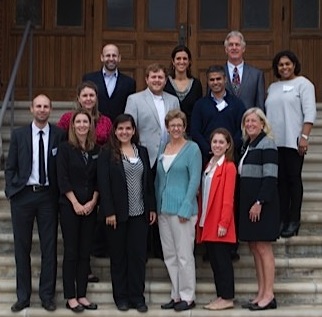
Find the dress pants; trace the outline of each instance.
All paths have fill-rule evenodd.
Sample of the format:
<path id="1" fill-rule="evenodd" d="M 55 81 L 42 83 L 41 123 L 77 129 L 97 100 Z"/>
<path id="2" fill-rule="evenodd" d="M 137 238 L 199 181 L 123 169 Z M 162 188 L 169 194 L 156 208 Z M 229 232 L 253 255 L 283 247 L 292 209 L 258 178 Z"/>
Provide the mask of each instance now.
<path id="1" fill-rule="evenodd" d="M 195 268 L 194 248 L 195 234 L 195 225 L 197 220 L 197 216 L 192 216 L 186 223 L 180 223 L 177 215 L 160 214 L 158 218 L 160 233 L 165 265 L 166 265 L 170 278 L 172 286 L 171 293 L 171 298 L 175 300 L 179 299 L 187 301 L 191 301 L 195 300 L 196 277 Z"/>
<path id="2" fill-rule="evenodd" d="M 64 244 L 63 271 L 63 278 L 64 296 L 66 299 L 86 297 L 87 286 L 88 282 L 88 275 L 90 259 L 90 254 L 92 243 L 92 239 L 95 227 L 97 212 L 96 207 L 88 216 L 78 215 L 75 213 L 71 204 L 61 204 L 60 215 L 60 220 Z"/>
<path id="3" fill-rule="evenodd" d="M 234 290 L 234 273 L 233 266 L 231 258 L 231 249 L 233 244 L 229 243 L 217 242 L 205 242 L 211 266 L 213 272 L 215 285 L 217 294 L 217 297 L 221 297 L 224 299 L 233 299 L 235 291 Z"/>
<path id="4" fill-rule="evenodd" d="M 280 218 L 281 222 L 286 224 L 290 222 L 299 222 L 301 217 L 301 211 L 303 195 L 303 189 L 302 176 L 301 176 L 304 159 L 304 156 L 300 156 L 297 150 L 290 148 L 282 147 L 278 147 L 278 185 L 280 201 L 280 211 L 281 213 Z"/>
<path id="5" fill-rule="evenodd" d="M 135 306 L 140 303 L 145 303 L 144 291 L 145 289 L 145 275 L 146 265 L 148 221 L 144 215 L 129 217 L 127 221 L 117 223 L 116 230 L 110 226 L 107 226 L 107 236 L 110 254 L 110 264 L 114 303 L 117 305 L 125 303 Z"/>
<path id="6" fill-rule="evenodd" d="M 32 186 L 26 186 L 24 189 L 11 198 L 11 212 L 14 240 L 16 268 L 17 298 L 19 302 L 24 302 L 29 303 L 32 289 L 31 284 L 31 261 L 30 256 L 32 245 L 32 237 L 34 221 L 36 219 L 37 223 L 41 252 L 41 268 L 39 286 L 39 294 L 41 301 L 45 302 L 54 300 L 56 283 L 57 259 L 57 224 L 58 206 L 57 201 L 50 190 L 46 189 L 42 191 L 32 192 Z"/>

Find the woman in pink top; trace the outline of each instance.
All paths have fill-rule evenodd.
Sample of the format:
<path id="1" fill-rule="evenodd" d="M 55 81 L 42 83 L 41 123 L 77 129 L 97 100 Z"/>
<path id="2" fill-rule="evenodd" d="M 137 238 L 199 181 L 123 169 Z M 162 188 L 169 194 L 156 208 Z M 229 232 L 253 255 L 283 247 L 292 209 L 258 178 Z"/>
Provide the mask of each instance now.
<path id="1" fill-rule="evenodd" d="M 111 130 L 112 124 L 111 120 L 106 116 L 99 113 L 98 108 L 98 102 L 97 95 L 98 91 L 96 86 L 93 82 L 87 81 L 80 84 L 77 88 L 77 108 L 83 108 L 88 110 L 94 120 L 96 139 L 96 143 L 99 145 L 104 145 L 107 140 Z M 57 124 L 59 127 L 67 131 L 68 131 L 70 122 L 73 112 L 68 112 L 63 114 Z"/>

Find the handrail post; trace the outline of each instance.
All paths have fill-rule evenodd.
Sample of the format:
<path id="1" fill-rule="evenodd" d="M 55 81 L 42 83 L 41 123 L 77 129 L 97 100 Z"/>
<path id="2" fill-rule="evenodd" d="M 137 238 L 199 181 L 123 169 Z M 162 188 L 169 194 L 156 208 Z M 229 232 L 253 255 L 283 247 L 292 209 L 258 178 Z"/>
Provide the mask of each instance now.
<path id="1" fill-rule="evenodd" d="M 9 100 L 13 98 L 12 90 L 13 90 L 17 74 L 20 64 L 21 60 L 29 34 L 32 30 L 33 25 L 30 19 L 26 24 L 25 28 L 19 48 L 17 55 L 9 81 L 7 88 L 2 105 L 0 111 L 0 165 L 4 160 L 3 145 L 2 128 L 5 112 L 8 106 Z M 32 91 L 32 75 L 29 74 L 29 85 L 28 84 L 29 90 L 29 97 L 31 101 L 32 95 L 31 97 Z M 30 58 L 32 58 L 32 51 L 30 51 Z M 29 70 L 32 70 L 32 65 L 30 66 Z M 32 50 L 32 43 L 30 49 Z M 14 103 L 14 100 L 10 101 Z M 13 122 L 10 123 L 13 125 Z"/>

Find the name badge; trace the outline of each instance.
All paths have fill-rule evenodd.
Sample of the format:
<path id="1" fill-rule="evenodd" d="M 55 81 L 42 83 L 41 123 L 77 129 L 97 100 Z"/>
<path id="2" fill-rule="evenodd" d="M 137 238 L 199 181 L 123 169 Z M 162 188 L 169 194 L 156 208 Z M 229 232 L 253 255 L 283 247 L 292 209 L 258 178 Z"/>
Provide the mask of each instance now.
<path id="1" fill-rule="evenodd" d="M 216 106 L 219 112 L 220 111 L 221 111 L 227 107 L 228 105 L 224 99 L 223 101 L 217 104 Z"/>
<path id="2" fill-rule="evenodd" d="M 136 164 L 137 163 L 139 159 L 135 157 L 131 158 L 129 158 L 129 162 L 133 164 Z"/>
<path id="3" fill-rule="evenodd" d="M 284 85 L 283 86 L 283 92 L 288 92 L 293 90 L 294 88 L 294 86 Z"/>
<path id="4" fill-rule="evenodd" d="M 57 152 L 57 148 L 53 148 L 52 151 L 52 155 L 55 156 L 56 156 Z"/>

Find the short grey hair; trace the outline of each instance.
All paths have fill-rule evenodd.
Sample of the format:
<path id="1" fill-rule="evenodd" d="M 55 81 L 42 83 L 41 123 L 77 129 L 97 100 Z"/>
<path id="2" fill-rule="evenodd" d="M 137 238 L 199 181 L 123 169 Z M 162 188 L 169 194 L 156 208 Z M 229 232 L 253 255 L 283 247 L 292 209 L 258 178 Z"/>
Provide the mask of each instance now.
<path id="1" fill-rule="evenodd" d="M 241 45 L 244 47 L 246 47 L 246 42 L 242 33 L 236 30 L 234 30 L 227 34 L 225 41 L 224 42 L 224 46 L 227 47 L 228 47 L 228 42 L 231 37 L 239 37 L 241 41 Z"/>

